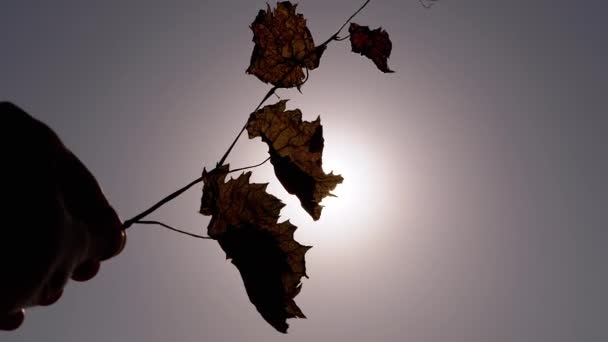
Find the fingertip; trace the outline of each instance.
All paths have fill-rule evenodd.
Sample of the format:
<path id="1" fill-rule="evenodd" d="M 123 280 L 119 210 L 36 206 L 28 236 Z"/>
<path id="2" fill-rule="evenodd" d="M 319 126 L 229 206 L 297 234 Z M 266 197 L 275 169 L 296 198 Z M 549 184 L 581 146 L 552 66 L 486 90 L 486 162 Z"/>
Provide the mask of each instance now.
<path id="1" fill-rule="evenodd" d="M 76 281 L 82 282 L 87 281 L 93 278 L 99 272 L 100 266 L 100 262 L 96 260 L 88 260 L 77 267 L 74 271 L 71 278 Z"/>
<path id="2" fill-rule="evenodd" d="M 0 317 L 0 330 L 11 331 L 15 330 L 20 327 L 23 323 L 25 318 L 25 311 L 23 308 L 18 311 L 14 313 L 10 314 L 6 316 Z"/>
<path id="3" fill-rule="evenodd" d="M 55 303 L 62 297 L 63 293 L 63 289 L 62 288 L 51 292 L 49 292 L 45 294 L 44 298 L 41 298 L 38 304 L 41 306 L 49 306 Z"/>
<path id="4" fill-rule="evenodd" d="M 109 259 L 121 253 L 125 247 L 127 239 L 126 231 L 121 229 L 112 234 L 113 235 L 109 239 L 107 247 L 102 253 L 100 257 L 101 261 Z"/>

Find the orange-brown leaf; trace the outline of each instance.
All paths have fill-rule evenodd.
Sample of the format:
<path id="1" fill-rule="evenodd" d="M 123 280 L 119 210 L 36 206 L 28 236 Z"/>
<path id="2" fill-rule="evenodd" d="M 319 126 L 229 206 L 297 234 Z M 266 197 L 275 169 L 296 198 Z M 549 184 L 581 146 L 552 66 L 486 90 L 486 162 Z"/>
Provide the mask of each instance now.
<path id="1" fill-rule="evenodd" d="M 306 19 L 300 14 L 296 14 L 296 6 L 287 1 L 277 2 L 277 6 L 273 11 L 268 5 L 266 10 L 260 10 L 251 27 L 254 34 L 253 41 L 255 45 L 247 72 L 256 76 L 262 81 L 278 87 L 288 88 L 301 86 L 305 80 L 304 69 L 312 70 L 318 67 L 325 46 L 316 48 L 311 34 L 306 25 Z"/>
<path id="2" fill-rule="evenodd" d="M 322 207 L 319 203 L 327 196 L 331 196 L 331 191 L 344 180 L 340 175 L 326 174 L 322 168 L 322 155 L 324 144 L 322 129 L 319 118 L 312 122 L 302 121 L 302 112 L 298 109 L 285 111 L 286 99 L 275 104 L 266 106 L 256 112 L 251 114 L 247 124 L 247 130 L 250 138 L 259 137 L 269 146 L 269 154 L 277 177 L 286 190 L 291 194 L 295 194 L 299 199 L 303 208 L 316 220 L 320 218 Z"/>
<path id="3" fill-rule="evenodd" d="M 264 319 L 279 331 L 286 334 L 288 325 L 285 321 L 289 318 L 306 318 L 293 299 L 301 289 L 300 279 L 306 275 L 305 254 L 310 247 L 299 244 L 292 236 L 297 227 L 286 221 L 278 224 L 280 211 L 284 204 L 278 199 L 265 191 L 267 184 L 249 183 L 250 172 L 243 174 L 235 179 L 225 180 L 229 166 L 222 166 L 208 173 L 204 171 L 204 185 L 201 206 L 201 214 L 213 216 L 208 227 L 208 235 L 217 240 L 227 256 L 237 268 L 241 274 L 248 296 Z"/>

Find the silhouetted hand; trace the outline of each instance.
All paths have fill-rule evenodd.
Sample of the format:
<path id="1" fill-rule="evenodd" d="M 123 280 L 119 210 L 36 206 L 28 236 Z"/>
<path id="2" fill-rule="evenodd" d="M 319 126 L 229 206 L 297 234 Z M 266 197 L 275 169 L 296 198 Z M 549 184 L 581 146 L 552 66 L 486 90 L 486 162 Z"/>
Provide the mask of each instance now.
<path id="1" fill-rule="evenodd" d="M 0 157 L 2 161 L 0 175 L 0 195 L 2 199 L 0 217 L 0 330 L 12 330 L 18 328 L 24 320 L 24 308 L 37 305 L 50 305 L 59 299 L 69 278 L 79 281 L 90 280 L 99 270 L 100 262 L 117 254 L 124 248 L 126 236 L 119 218 L 104 196 L 96 180 L 76 156 L 69 151 L 51 129 L 12 104 L 0 101 Z"/>

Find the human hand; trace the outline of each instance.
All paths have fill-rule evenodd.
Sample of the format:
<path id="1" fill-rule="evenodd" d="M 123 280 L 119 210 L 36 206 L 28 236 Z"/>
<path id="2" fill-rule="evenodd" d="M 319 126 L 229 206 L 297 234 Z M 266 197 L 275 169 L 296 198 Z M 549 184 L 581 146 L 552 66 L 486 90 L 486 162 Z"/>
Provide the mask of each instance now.
<path id="1" fill-rule="evenodd" d="M 0 330 L 14 330 L 21 325 L 24 319 L 24 308 L 39 305 L 51 305 L 59 299 L 68 280 L 86 281 L 95 276 L 99 270 L 100 262 L 118 254 L 124 248 L 126 236 L 119 218 L 106 199 L 94 177 L 73 153 L 69 151 L 51 129 L 12 104 L 0 101 L 0 157 L 2 161 L 0 177 L 2 198 L 0 232 Z"/>

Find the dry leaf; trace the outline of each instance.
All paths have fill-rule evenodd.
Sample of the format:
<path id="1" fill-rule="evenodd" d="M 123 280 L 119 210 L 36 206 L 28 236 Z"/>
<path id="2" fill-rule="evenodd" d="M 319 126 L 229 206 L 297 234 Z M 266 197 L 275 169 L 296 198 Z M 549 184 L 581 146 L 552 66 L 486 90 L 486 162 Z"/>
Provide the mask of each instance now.
<path id="1" fill-rule="evenodd" d="M 248 182 L 252 172 L 242 174 L 236 179 L 225 180 L 228 170 L 227 164 L 210 172 L 203 171 L 204 185 L 200 213 L 213 216 L 208 227 L 208 235 L 217 240 L 227 256 L 238 269 L 241 274 L 248 296 L 264 319 L 280 332 L 286 333 L 288 326 L 286 318 L 306 318 L 293 299 L 301 289 L 300 279 L 306 276 L 304 253 L 311 247 L 301 245 L 293 239 L 293 234 L 297 227 L 286 221 L 278 224 L 280 210 L 284 205 L 280 200 L 266 192 L 267 184 L 253 184 Z"/>
<path id="2" fill-rule="evenodd" d="M 352 22 L 349 28 L 351 47 L 353 52 L 358 53 L 371 59 L 380 70 L 386 73 L 395 72 L 388 68 L 387 61 L 391 54 L 392 46 L 388 33 L 380 28 L 370 30 L 368 26 L 361 26 Z"/>
<path id="3" fill-rule="evenodd" d="M 256 112 L 251 114 L 247 124 L 247 130 L 250 138 L 259 137 L 269 146 L 269 152 L 276 176 L 287 191 L 291 194 L 295 194 L 299 199 L 303 208 L 316 220 L 320 218 L 322 207 L 319 203 L 327 196 L 333 196 L 330 192 L 344 179 L 339 175 L 325 174 L 322 168 L 322 155 L 324 144 L 322 129 L 319 118 L 312 122 L 302 121 L 302 114 L 300 109 L 285 111 L 286 99 L 275 104 L 266 106 Z"/>
<path id="4" fill-rule="evenodd" d="M 299 88 L 305 80 L 305 74 L 303 69 L 313 70 L 319 66 L 319 62 L 325 46 L 316 48 L 311 34 L 306 25 L 306 19 L 300 14 L 296 14 L 296 6 L 287 1 L 277 2 L 277 6 L 273 11 L 268 5 L 266 11 L 260 10 L 251 27 L 254 34 L 253 40 L 255 44 L 249 67 L 246 72 L 257 76 L 261 81 L 280 87 L 289 88 L 295 86 Z"/>

